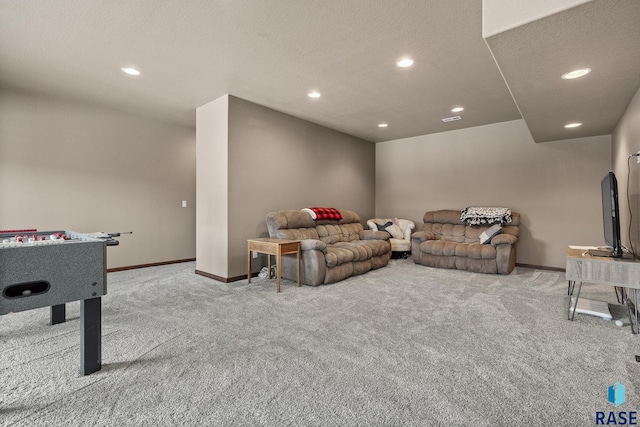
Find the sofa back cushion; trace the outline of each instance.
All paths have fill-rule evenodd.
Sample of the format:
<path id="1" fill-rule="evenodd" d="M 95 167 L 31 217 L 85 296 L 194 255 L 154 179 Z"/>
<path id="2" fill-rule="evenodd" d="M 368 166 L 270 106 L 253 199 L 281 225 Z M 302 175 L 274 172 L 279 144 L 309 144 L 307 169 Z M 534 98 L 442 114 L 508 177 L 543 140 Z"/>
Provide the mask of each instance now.
<path id="1" fill-rule="evenodd" d="M 430 211 L 426 212 L 423 218 L 424 224 L 423 230 L 432 232 L 443 240 L 460 243 L 465 242 L 465 232 L 466 228 L 465 223 L 460 220 L 460 211 L 450 210 L 440 210 L 436 211 Z"/>
<path id="2" fill-rule="evenodd" d="M 286 210 L 284 211 L 272 212 L 267 215 L 266 220 L 270 238 L 293 239 L 319 239 L 315 226 L 315 222 L 308 213 L 296 210 Z"/>
<path id="3" fill-rule="evenodd" d="M 437 211 L 429 211 L 425 213 L 423 218 L 424 224 L 423 230 L 432 232 L 437 235 L 440 239 L 453 242 L 463 243 L 471 243 L 478 242 L 480 234 L 493 224 L 469 225 L 460 220 L 461 211 L 457 210 L 439 210 Z M 520 216 L 517 212 L 512 212 L 512 222 L 502 226 L 502 233 L 507 234 L 511 234 L 517 237 L 519 234 Z"/>
<path id="4" fill-rule="evenodd" d="M 363 225 L 359 223 L 339 224 L 324 224 L 316 226 L 316 229 L 320 240 L 327 244 L 331 244 L 339 242 L 347 242 L 355 240 L 359 240 L 359 232 L 363 230 Z"/>
<path id="5" fill-rule="evenodd" d="M 329 244 L 340 242 L 347 242 L 359 239 L 359 233 L 363 228 L 360 222 L 360 218 L 355 212 L 344 209 L 338 209 L 342 216 L 342 220 L 314 220 L 308 213 L 297 210 L 287 210 L 269 213 L 266 218 L 267 227 L 269 231 L 269 236 L 273 238 L 296 239 L 317 239 Z"/>

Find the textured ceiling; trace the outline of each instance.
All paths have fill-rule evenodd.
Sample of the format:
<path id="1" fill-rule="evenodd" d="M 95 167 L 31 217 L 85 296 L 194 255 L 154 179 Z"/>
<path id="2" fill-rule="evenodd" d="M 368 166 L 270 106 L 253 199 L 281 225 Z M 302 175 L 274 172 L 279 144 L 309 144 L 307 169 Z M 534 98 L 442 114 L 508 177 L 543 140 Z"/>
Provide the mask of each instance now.
<path id="1" fill-rule="evenodd" d="M 542 142 L 567 138 L 611 134 L 640 85 L 640 0 L 599 0 L 592 1 L 487 38 L 487 42 L 502 72 L 520 111 L 535 141 Z M 575 80 L 561 80 L 561 75 L 569 71 L 586 67 L 591 68 L 592 72 L 586 76 Z M 564 125 L 571 122 L 582 122 L 582 126 L 570 130 L 564 129 Z"/>
<path id="2" fill-rule="evenodd" d="M 521 118 L 518 107 L 535 135 L 543 133 L 543 139 L 564 139 L 583 134 L 543 132 L 549 122 L 539 121 L 540 113 L 528 106 L 549 100 L 544 113 L 569 114 L 571 105 L 559 101 L 552 77 L 545 83 L 518 77 L 518 64 L 529 61 L 535 65 L 535 77 L 552 67 L 551 76 L 561 67 L 552 61 L 567 53 L 549 54 L 555 47 L 550 33 L 564 27 L 554 16 L 493 36 L 486 43 L 482 37 L 482 2 L 478 0 L 419 0 L 387 1 L 353 0 L 245 0 L 192 0 L 179 2 L 122 0 L 100 1 L 72 0 L 0 0 L 0 85 L 100 103 L 113 108 L 195 126 L 195 108 L 227 93 L 295 116 L 375 142 L 488 124 Z M 638 66 L 627 57 L 637 54 L 637 24 L 634 18 L 624 20 L 624 26 L 635 25 L 632 42 L 617 49 L 593 54 L 601 60 L 606 53 L 610 62 L 625 63 L 633 76 L 612 95 L 611 81 L 618 77 L 609 73 L 597 78 L 595 65 L 590 81 L 601 86 L 596 96 L 616 103 L 605 126 L 585 127 L 580 131 L 608 133 L 638 88 Z M 622 8 L 622 17 L 636 16 L 640 6 L 637 0 L 593 0 L 607 7 Z M 577 54 L 589 55 L 594 41 L 610 37 L 605 30 L 584 41 L 572 40 L 578 47 Z M 589 20 L 601 21 L 600 14 L 578 13 L 589 25 L 574 30 L 590 34 L 594 26 Z M 460 104 L 465 107 L 461 121 L 443 123 L 440 119 L 454 115 L 449 109 Z M 416 61 L 412 68 L 398 69 L 394 63 L 402 56 L 410 56 Z M 129 65 L 139 68 L 143 74 L 137 78 L 121 74 L 120 67 Z M 322 97 L 314 100 L 305 96 L 310 89 L 320 90 Z M 619 25 L 608 20 L 597 27 L 614 30 Z M 581 6 L 561 12 L 569 20 Z M 382 121 L 390 124 L 385 130 L 377 127 Z M 529 42 L 540 39 L 540 46 Z"/>

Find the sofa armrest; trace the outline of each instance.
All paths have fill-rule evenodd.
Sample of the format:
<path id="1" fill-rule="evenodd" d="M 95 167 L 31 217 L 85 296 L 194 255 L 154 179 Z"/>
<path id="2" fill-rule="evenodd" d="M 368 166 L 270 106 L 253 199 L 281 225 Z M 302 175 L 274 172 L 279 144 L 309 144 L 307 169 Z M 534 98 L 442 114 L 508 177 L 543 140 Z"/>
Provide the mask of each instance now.
<path id="1" fill-rule="evenodd" d="M 407 227 L 404 231 L 403 235 L 403 239 L 407 241 L 411 241 L 411 237 L 413 232 L 413 229 L 416 227 L 414 226 L 410 226 L 412 227 Z"/>
<path id="2" fill-rule="evenodd" d="M 382 231 L 362 230 L 359 232 L 359 236 L 361 240 L 389 240 L 390 236 L 390 234 L 386 232 Z"/>
<path id="3" fill-rule="evenodd" d="M 324 253 L 326 253 L 326 243 L 320 240 L 314 239 L 304 239 L 302 240 L 301 241 L 301 249 L 302 251 L 309 250 L 318 250 Z"/>
<path id="4" fill-rule="evenodd" d="M 428 231 L 419 231 L 417 232 L 416 232 L 411 235 L 412 239 L 412 240 L 416 240 L 420 242 L 423 242 L 429 240 L 438 240 L 437 236 L 432 232 Z"/>
<path id="5" fill-rule="evenodd" d="M 493 237 L 490 243 L 496 250 L 497 274 L 509 274 L 515 268 L 516 262 L 516 255 L 515 253 L 516 249 L 515 244 L 518 240 L 517 236 L 504 233 Z"/>
<path id="6" fill-rule="evenodd" d="M 404 219 L 399 219 L 398 218 L 397 223 L 403 231 L 403 240 L 405 240 L 409 242 L 411 241 L 411 236 L 415 227 L 415 223 L 412 221 Z"/>
<path id="7" fill-rule="evenodd" d="M 492 238 L 491 242 L 490 242 L 492 246 L 497 247 L 495 246 L 507 244 L 512 245 L 516 243 L 518 239 L 516 236 L 509 234 L 498 234 L 498 235 Z"/>

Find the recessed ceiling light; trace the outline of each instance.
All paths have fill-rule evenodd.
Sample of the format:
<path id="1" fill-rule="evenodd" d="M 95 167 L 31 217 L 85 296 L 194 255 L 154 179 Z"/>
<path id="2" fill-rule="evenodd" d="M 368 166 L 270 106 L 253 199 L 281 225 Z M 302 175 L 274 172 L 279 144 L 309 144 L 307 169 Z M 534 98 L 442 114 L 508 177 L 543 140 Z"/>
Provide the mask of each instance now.
<path id="1" fill-rule="evenodd" d="M 313 98 L 318 98 L 322 95 L 317 91 L 311 91 L 308 93 L 308 97 Z"/>
<path id="2" fill-rule="evenodd" d="M 454 112 L 455 113 L 463 111 L 465 109 L 462 107 L 456 107 L 452 109 L 451 108 L 451 112 Z"/>
<path id="3" fill-rule="evenodd" d="M 388 127 L 388 124 L 386 123 L 381 123 L 377 125 L 380 128 L 384 128 Z"/>
<path id="4" fill-rule="evenodd" d="M 582 125 L 582 123 L 574 122 L 576 123 L 570 123 L 563 126 L 566 128 L 574 128 L 578 127 Z"/>
<path id="5" fill-rule="evenodd" d="M 414 62 L 412 59 L 408 58 L 404 58 L 396 62 L 396 64 L 398 67 L 405 68 L 412 66 Z"/>
<path id="6" fill-rule="evenodd" d="M 122 67 L 121 70 L 122 71 L 127 74 L 133 76 L 138 76 L 141 74 L 140 71 L 134 68 L 130 67 Z"/>
<path id="7" fill-rule="evenodd" d="M 582 68 L 584 69 L 579 69 L 571 71 L 566 73 L 561 76 L 562 79 L 573 79 L 581 77 L 586 75 L 590 73 L 592 69 L 588 68 Z"/>

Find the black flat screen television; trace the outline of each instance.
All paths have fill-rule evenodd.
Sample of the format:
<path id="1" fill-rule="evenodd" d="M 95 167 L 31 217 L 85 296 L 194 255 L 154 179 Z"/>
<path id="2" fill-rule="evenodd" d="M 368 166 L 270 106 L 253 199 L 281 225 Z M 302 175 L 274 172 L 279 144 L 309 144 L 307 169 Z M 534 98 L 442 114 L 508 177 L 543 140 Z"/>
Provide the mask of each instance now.
<path id="1" fill-rule="evenodd" d="M 602 208 L 605 243 L 610 247 L 610 251 L 609 256 L 616 257 L 622 257 L 623 252 L 621 243 L 619 210 L 617 180 L 614 173 L 611 171 L 601 180 L 602 204 Z"/>

